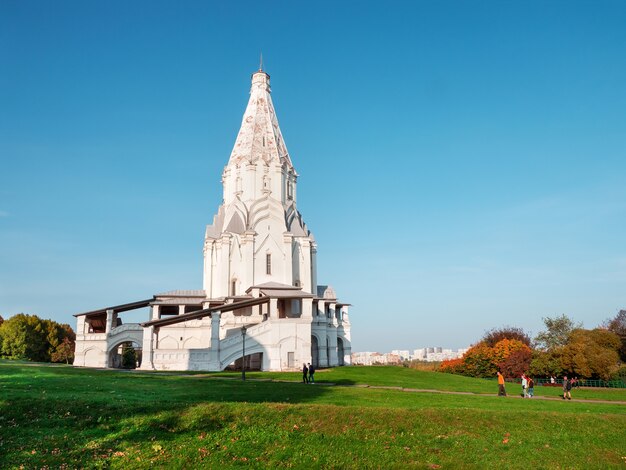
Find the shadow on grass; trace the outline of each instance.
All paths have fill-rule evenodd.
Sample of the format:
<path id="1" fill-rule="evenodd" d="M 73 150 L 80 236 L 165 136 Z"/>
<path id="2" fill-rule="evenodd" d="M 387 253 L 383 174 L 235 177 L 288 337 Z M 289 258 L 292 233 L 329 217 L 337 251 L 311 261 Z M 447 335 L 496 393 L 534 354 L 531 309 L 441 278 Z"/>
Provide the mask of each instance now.
<path id="1" fill-rule="evenodd" d="M 227 378 L 210 375 L 166 375 L 131 373 L 120 371 L 77 369 L 72 367 L 50 367 L 27 364 L 2 362 L 0 368 L 0 458 L 11 465 L 33 467 L 45 465 L 60 466 L 70 460 L 72 464 L 81 466 L 93 459 L 100 460 L 111 458 L 117 447 L 154 445 L 155 449 L 163 442 L 175 439 L 180 432 L 210 433 L 230 426 L 238 413 L 245 412 L 235 403 L 262 404 L 301 404 L 314 403 L 330 389 L 322 383 L 309 385 L 297 382 L 250 377 L 244 383 L 233 374 Z M 285 379 L 296 379 L 298 375 Z"/>

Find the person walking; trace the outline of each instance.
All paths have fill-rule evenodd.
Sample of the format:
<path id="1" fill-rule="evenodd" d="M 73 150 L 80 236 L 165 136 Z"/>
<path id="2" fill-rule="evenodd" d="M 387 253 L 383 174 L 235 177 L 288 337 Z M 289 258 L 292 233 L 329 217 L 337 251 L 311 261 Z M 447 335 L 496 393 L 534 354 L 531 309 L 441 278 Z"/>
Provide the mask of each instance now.
<path id="1" fill-rule="evenodd" d="M 314 379 L 315 367 L 309 363 L 308 365 L 309 373 L 309 382 L 314 384 L 315 383 Z"/>
<path id="2" fill-rule="evenodd" d="M 528 382 L 527 386 L 528 392 L 528 397 L 531 398 L 534 396 L 534 379 L 533 381 L 532 377 L 528 377 Z"/>
<path id="3" fill-rule="evenodd" d="M 522 397 L 525 398 L 527 398 L 527 384 L 528 384 L 526 376 L 523 373 L 521 376 L 522 393 Z"/>
<path id="4" fill-rule="evenodd" d="M 307 367 L 306 363 L 303 363 L 303 370 L 302 368 L 303 376 L 303 383 L 307 384 L 309 381 L 308 376 L 309 370 Z"/>
<path id="5" fill-rule="evenodd" d="M 572 380 L 568 380 L 567 376 L 563 376 L 563 399 L 566 399 L 571 400 L 571 396 Z"/>
<path id="6" fill-rule="evenodd" d="M 498 396 L 506 396 L 505 383 L 504 377 L 501 373 L 500 371 L 497 372 L 498 386 Z"/>

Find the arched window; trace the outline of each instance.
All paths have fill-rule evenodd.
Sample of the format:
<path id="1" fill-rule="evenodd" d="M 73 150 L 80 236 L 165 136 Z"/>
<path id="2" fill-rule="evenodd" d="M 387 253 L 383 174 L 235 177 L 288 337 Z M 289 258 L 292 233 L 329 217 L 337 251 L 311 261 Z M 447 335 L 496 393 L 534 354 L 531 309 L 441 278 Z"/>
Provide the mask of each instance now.
<path id="1" fill-rule="evenodd" d="M 271 253 L 266 253 L 266 273 L 267 275 L 271 275 Z"/>
<path id="2" fill-rule="evenodd" d="M 319 367 L 319 354 L 318 341 L 316 336 L 312 335 L 311 340 L 311 357 L 312 361 L 311 362 L 315 367 Z"/>
<path id="3" fill-rule="evenodd" d="M 337 340 L 337 345 L 338 361 L 338 365 L 341 366 L 345 365 L 344 350 L 344 346 L 343 341 L 342 339 L 338 337 Z"/>
<path id="4" fill-rule="evenodd" d="M 327 362 L 328 366 L 331 366 L 331 354 L 330 341 L 328 337 L 326 339 L 326 346 Z"/>

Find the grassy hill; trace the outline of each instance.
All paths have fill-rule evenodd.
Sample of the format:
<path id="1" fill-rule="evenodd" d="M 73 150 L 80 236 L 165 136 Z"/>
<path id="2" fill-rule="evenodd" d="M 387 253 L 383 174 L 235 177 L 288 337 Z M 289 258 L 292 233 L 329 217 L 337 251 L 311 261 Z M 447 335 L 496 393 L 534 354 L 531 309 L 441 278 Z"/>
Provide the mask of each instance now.
<path id="1" fill-rule="evenodd" d="M 626 391 L 575 391 L 573 402 L 545 399 L 527 400 L 495 397 L 496 382 L 393 367 L 349 367 L 317 372 L 315 385 L 300 384 L 300 374 L 248 373 L 249 381 L 241 382 L 238 374 L 167 374 L 93 370 L 0 361 L 0 468 L 78 468 L 225 468 L 243 466 L 262 468 L 485 468 L 624 468 L 626 461 L 626 409 Z M 558 395 L 558 389 L 535 389 L 548 397 Z M 414 389 L 448 392 L 469 392 L 473 394 L 419 392 Z M 582 395 L 597 402 L 575 401 Z"/>

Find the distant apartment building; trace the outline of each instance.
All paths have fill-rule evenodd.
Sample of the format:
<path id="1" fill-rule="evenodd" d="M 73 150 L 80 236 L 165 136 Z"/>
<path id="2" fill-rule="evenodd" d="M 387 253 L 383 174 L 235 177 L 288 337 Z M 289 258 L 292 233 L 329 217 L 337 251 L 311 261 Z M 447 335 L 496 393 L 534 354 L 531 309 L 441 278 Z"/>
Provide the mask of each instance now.
<path id="1" fill-rule="evenodd" d="M 391 353 L 367 352 L 358 352 L 352 353 L 352 363 L 356 365 L 373 365 L 396 364 L 406 361 L 417 360 L 427 362 L 439 362 L 452 359 L 461 358 L 469 348 L 464 348 L 455 350 L 451 349 L 445 349 L 441 347 L 427 347 L 411 350 L 392 350 Z"/>
<path id="2" fill-rule="evenodd" d="M 352 362 L 353 360 L 352 364 L 363 365 L 393 365 L 400 364 L 402 360 L 399 355 L 392 353 L 364 352 L 359 352 L 351 354 Z"/>

